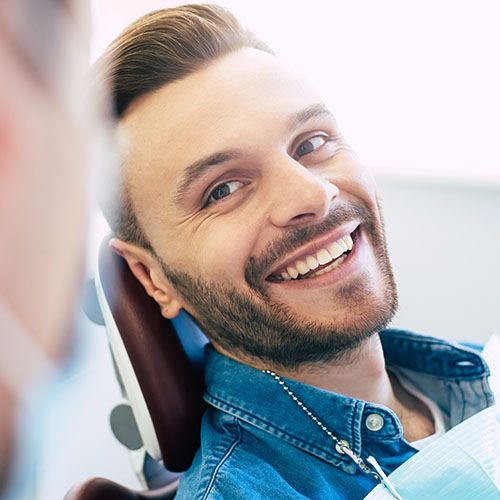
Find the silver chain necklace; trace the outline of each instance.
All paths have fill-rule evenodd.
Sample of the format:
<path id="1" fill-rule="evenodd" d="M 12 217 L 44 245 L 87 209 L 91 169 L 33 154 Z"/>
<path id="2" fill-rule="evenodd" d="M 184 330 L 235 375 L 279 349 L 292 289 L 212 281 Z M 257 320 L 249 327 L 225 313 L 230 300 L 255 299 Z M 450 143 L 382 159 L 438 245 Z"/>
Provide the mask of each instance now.
<path id="1" fill-rule="evenodd" d="M 270 370 L 262 370 L 262 372 L 274 378 L 280 385 L 283 389 L 302 410 L 332 439 L 335 444 L 335 449 L 339 454 L 346 455 L 358 466 L 360 470 L 385 486 L 393 497 L 399 500 L 403 500 L 389 479 L 373 456 L 368 456 L 367 461 L 374 469 L 370 468 L 361 457 L 355 454 L 347 441 L 340 439 L 331 432 L 309 409 L 293 392 L 277 374 Z"/>

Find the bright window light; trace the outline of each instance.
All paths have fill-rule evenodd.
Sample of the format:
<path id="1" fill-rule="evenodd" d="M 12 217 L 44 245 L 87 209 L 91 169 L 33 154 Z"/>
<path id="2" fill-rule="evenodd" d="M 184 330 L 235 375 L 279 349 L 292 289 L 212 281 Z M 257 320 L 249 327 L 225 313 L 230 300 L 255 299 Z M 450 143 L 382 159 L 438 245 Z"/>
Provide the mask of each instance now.
<path id="1" fill-rule="evenodd" d="M 381 176 L 428 178 L 500 187 L 500 66 L 498 62 L 500 4 L 496 0 L 458 1 L 453 0 L 406 2 L 398 0 L 360 1 L 320 0 L 297 1 L 273 0 L 225 0 L 220 3 L 228 7 L 276 51 L 309 77 L 332 108 L 347 139 L 368 166 Z M 93 58 L 98 57 L 105 47 L 127 24 L 148 11 L 181 3 L 152 0 L 134 1 L 112 0 L 94 0 Z"/>

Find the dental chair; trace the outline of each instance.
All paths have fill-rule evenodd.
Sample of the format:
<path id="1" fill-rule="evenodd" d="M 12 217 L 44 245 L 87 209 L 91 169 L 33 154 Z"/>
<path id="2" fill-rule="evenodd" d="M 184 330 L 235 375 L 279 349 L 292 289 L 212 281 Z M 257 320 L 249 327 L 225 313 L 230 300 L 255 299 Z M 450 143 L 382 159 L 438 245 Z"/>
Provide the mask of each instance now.
<path id="1" fill-rule="evenodd" d="M 89 302 L 96 306 L 96 297 L 91 288 L 87 288 L 86 313 L 96 322 L 105 325 L 116 373 L 125 402 L 114 409 L 111 416 L 111 424 L 114 434 L 136 457 L 140 457 L 137 473 L 146 491 L 133 491 L 106 479 L 93 478 L 73 487 L 64 500 L 132 500 L 149 499 L 168 500 L 174 498 L 180 474 L 188 468 L 199 445 L 200 420 L 205 407 L 203 401 L 203 352 L 207 339 L 186 315 L 173 322 L 164 318 L 154 300 L 148 296 L 130 271 L 126 261 L 111 251 L 108 236 L 101 245 L 95 284 L 99 307 L 89 307 Z"/>

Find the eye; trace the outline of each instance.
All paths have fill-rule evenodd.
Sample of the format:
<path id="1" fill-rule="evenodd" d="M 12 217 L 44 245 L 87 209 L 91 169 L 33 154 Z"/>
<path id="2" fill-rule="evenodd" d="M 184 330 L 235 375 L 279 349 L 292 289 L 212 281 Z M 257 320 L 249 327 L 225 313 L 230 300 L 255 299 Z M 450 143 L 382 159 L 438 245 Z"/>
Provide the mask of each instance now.
<path id="1" fill-rule="evenodd" d="M 294 158 L 297 159 L 310 153 L 314 151 L 323 145 L 328 141 L 327 137 L 323 135 L 318 135 L 307 139 L 301 142 L 297 148 L 295 152 Z"/>
<path id="2" fill-rule="evenodd" d="M 239 181 L 230 181 L 219 184 L 211 191 L 207 201 L 207 205 L 220 200 L 230 195 L 239 188 L 243 186 L 243 183 Z"/>

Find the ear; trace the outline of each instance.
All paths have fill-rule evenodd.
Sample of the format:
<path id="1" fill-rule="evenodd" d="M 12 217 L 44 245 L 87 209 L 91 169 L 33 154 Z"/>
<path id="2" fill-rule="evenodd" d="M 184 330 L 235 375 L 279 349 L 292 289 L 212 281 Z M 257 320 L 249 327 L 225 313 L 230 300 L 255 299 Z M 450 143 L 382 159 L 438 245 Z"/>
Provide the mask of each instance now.
<path id="1" fill-rule="evenodd" d="M 184 306 L 183 302 L 178 293 L 165 276 L 158 260 L 151 252 L 144 248 L 139 246 L 113 237 L 110 241 L 110 246 L 111 250 L 122 257 L 126 260 L 131 271 L 144 288 L 147 294 L 153 298 L 159 305 L 163 316 L 168 319 L 176 317 Z"/>

